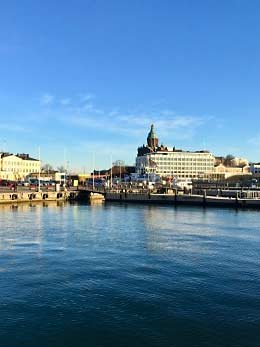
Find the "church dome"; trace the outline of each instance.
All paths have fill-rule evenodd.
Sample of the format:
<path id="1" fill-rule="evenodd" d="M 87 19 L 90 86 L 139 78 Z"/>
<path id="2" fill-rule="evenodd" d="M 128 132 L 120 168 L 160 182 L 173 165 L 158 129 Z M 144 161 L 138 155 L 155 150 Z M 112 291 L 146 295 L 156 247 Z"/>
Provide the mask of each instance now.
<path id="1" fill-rule="evenodd" d="M 148 134 L 147 141 L 148 148 L 149 147 L 153 149 L 156 149 L 154 148 L 158 147 L 158 142 L 159 142 L 158 138 L 155 133 L 154 129 L 154 125 L 152 123 L 150 131 Z"/>
<path id="2" fill-rule="evenodd" d="M 152 123 L 150 131 L 148 134 L 148 139 L 157 139 L 157 137 L 154 131 L 154 126 Z"/>

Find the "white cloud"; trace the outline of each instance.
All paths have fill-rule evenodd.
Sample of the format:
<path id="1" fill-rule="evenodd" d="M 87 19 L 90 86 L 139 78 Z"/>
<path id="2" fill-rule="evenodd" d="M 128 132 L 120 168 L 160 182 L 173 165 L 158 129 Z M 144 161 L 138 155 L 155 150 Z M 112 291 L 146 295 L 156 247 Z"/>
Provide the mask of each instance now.
<path id="1" fill-rule="evenodd" d="M 249 144 L 254 146 L 256 147 L 260 147 L 260 134 L 259 134 L 255 135 L 256 136 L 250 138 L 248 141 Z"/>
<path id="2" fill-rule="evenodd" d="M 86 102 L 91 100 L 95 98 L 95 95 L 91 93 L 86 93 L 88 94 L 81 94 L 80 98 L 82 102 Z"/>
<path id="3" fill-rule="evenodd" d="M 205 122 L 206 118 L 194 116 L 187 116 L 177 115 L 172 111 L 170 117 L 165 115 L 163 110 L 155 115 L 151 114 L 150 115 L 146 114 L 140 114 L 118 115 L 117 119 L 131 126 L 142 126 L 146 127 L 152 125 L 150 124 L 155 124 L 156 127 L 161 130 L 166 132 L 175 129 L 183 128 L 188 127 L 197 127 L 201 125 Z"/>
<path id="4" fill-rule="evenodd" d="M 169 145 L 173 145 L 172 140 L 184 140 L 191 139 L 195 134 L 198 128 L 200 127 L 211 119 L 210 117 L 186 116 L 177 115 L 173 116 L 165 116 L 160 112 L 155 115 L 149 115 L 144 113 L 136 114 L 129 113 L 123 114 L 118 113 L 104 112 L 97 114 L 94 107 L 89 110 L 84 110 L 75 114 L 64 117 L 62 117 L 61 121 L 72 126 L 82 128 L 99 130 L 103 132 L 112 133 L 120 136 L 124 136 L 130 138 L 145 138 L 152 122 L 154 124 L 157 132 L 161 139 L 164 139 L 164 143 L 170 141 Z"/>
<path id="5" fill-rule="evenodd" d="M 164 144 L 171 146 L 175 144 L 176 140 L 191 142 L 195 135 L 198 134 L 198 130 L 203 125 L 211 121 L 217 124 L 217 120 L 210 116 L 186 115 L 179 115 L 175 110 L 162 108 L 156 110 L 151 106 L 152 111 L 148 112 L 137 109 L 132 112 L 128 110 L 122 112 L 117 106 L 110 109 L 98 107 L 94 102 L 94 95 L 89 93 L 80 96 L 77 103 L 71 104 L 71 98 L 65 98 L 60 100 L 60 105 L 67 105 L 66 112 L 63 109 L 61 113 L 57 107 L 53 111 L 56 119 L 65 126 L 71 126 L 76 129 L 81 128 L 92 131 L 96 130 L 101 134 L 105 133 L 110 134 L 117 135 L 117 140 L 121 135 L 128 139 L 131 143 L 145 139 L 151 124 L 154 124 L 157 133 Z M 43 94 L 42 101 L 45 105 L 53 103 L 54 97 L 49 94 Z M 112 136 L 111 141 L 113 142 L 114 138 Z"/>
<path id="6" fill-rule="evenodd" d="M 71 99 L 69 98 L 65 98 L 60 100 L 60 104 L 64 106 L 69 105 L 71 103 Z"/>
<path id="7" fill-rule="evenodd" d="M 49 105 L 53 103 L 54 99 L 54 96 L 48 93 L 46 93 L 42 95 L 41 98 L 41 104 L 45 105 Z"/>
<path id="8" fill-rule="evenodd" d="M 83 106 L 83 109 L 87 111 L 92 110 L 93 112 L 94 108 L 94 105 L 91 103 L 87 103 L 87 104 Z"/>
<path id="9" fill-rule="evenodd" d="M 1 123 L 0 125 L 0 129 L 5 131 L 12 132 L 27 132 L 31 131 L 26 127 L 18 125 L 20 124 L 5 123 Z"/>

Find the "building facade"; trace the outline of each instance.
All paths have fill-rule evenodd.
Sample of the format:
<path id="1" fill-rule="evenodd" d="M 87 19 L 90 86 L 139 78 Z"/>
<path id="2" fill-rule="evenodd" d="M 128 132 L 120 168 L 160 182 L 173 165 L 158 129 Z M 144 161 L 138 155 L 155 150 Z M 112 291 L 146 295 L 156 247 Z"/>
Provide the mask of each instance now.
<path id="1" fill-rule="evenodd" d="M 220 164 L 215 166 L 213 172 L 208 174 L 205 178 L 209 179 L 210 180 L 214 180 L 218 181 L 225 180 L 233 176 L 244 176 L 249 175 L 251 174 L 249 166 L 246 166 L 246 165 L 242 167 L 238 166 L 226 166 L 222 164 Z"/>
<path id="2" fill-rule="evenodd" d="M 152 172 L 161 176 L 161 177 L 184 178 L 188 178 L 195 179 L 202 178 L 209 173 L 213 172 L 215 163 L 215 158 L 213 154 L 207 151 L 198 151 L 192 152 L 180 150 L 173 148 L 169 148 L 162 145 L 159 146 L 159 140 L 154 131 L 154 127 L 153 124 L 147 138 L 147 145 L 138 148 L 138 154 L 136 160 L 136 172 L 139 174 L 151 173 Z"/>
<path id="3" fill-rule="evenodd" d="M 255 176 L 256 176 L 260 177 L 260 163 L 251 163 L 250 166 L 250 172 Z"/>
<path id="4" fill-rule="evenodd" d="M 1 152 L 0 155 L 0 179 L 15 180 L 23 180 L 30 174 L 39 172 L 41 167 L 41 162 L 38 160 L 30 157 L 29 154 L 16 154 L 16 155 L 9 153 L 5 153 Z"/>

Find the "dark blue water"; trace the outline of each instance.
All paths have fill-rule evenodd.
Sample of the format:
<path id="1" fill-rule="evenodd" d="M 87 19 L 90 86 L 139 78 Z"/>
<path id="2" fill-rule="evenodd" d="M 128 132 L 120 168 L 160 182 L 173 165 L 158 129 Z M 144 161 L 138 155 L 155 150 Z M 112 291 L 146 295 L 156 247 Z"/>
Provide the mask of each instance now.
<path id="1" fill-rule="evenodd" d="M 18 346 L 179 346 L 260 346 L 260 211 L 238 211 L 226 209 L 204 209 L 199 208 L 110 204 L 106 205 L 40 205 L 21 205 L 17 207 L 0 206 L 0 347 Z"/>

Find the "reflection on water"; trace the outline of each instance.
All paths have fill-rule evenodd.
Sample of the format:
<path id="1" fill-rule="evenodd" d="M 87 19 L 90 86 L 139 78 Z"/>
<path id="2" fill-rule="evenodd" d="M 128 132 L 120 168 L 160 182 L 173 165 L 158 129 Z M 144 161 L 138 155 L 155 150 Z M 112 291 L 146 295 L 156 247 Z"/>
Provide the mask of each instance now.
<path id="1" fill-rule="evenodd" d="M 259 212 L 180 207 L 115 204 L 82 205 L 52 202 L 6 205 L 0 205 L 0 346 L 204 346 L 257 346 L 260 338 L 260 297 L 259 249 L 260 245 Z"/>
<path id="2" fill-rule="evenodd" d="M 61 209 L 64 205 L 64 202 L 32 202 L 28 203 L 8 204 L 0 204 L 0 224 L 1 228 L 0 235 L 0 249 L 10 249 L 25 245 L 41 245 L 43 235 L 42 234 L 44 230 L 43 221 L 44 208 L 58 209 L 60 214 Z"/>

